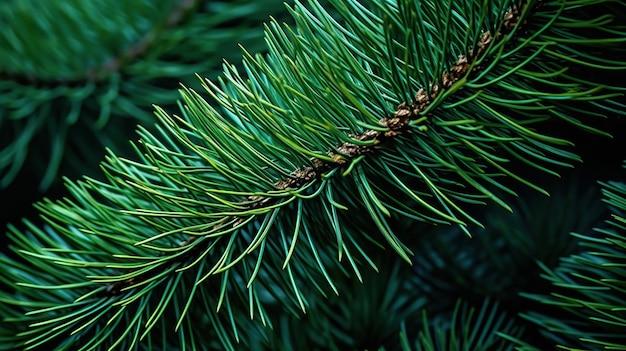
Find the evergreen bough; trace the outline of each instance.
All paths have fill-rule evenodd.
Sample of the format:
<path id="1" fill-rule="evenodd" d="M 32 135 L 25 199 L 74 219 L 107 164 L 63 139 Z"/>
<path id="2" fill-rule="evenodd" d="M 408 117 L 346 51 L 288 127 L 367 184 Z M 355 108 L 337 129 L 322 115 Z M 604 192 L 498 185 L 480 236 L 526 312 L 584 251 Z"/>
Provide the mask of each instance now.
<path id="1" fill-rule="evenodd" d="M 525 312 L 522 316 L 539 326 L 545 336 L 566 350 L 622 350 L 626 349 L 626 273 L 626 182 L 611 181 L 606 183 L 602 183 L 604 199 L 612 213 L 607 227 L 597 228 L 594 234 L 573 234 L 577 239 L 582 252 L 562 258 L 560 264 L 553 268 L 544 267 L 543 278 L 552 284 L 551 294 L 525 293 L 525 297 L 543 304 L 538 310 Z"/>
<path id="2" fill-rule="evenodd" d="M 193 88 L 182 88 L 181 116 L 173 116 L 157 106 L 159 125 L 154 133 L 140 127 L 135 160 L 110 153 L 102 167 L 106 180 L 66 181 L 72 197 L 36 205 L 48 224 L 39 228 L 26 220 L 26 229 L 8 228 L 15 256 L 2 258 L 0 312 L 5 317 L 0 335 L 0 349 L 268 349 L 391 348 L 399 342 L 406 348 L 429 349 L 464 344 L 468 350 L 479 343 L 509 350 L 524 335 L 499 310 L 498 304 L 460 302 L 448 323 L 420 323 L 416 313 L 432 301 L 402 298 L 406 291 L 419 291 L 421 278 L 407 264 L 419 261 L 414 244 L 422 234 L 422 224 L 453 225 L 467 235 L 484 225 L 472 211 L 478 203 L 494 202 L 508 210 L 507 196 L 515 193 L 506 179 L 512 178 L 545 193 L 536 183 L 512 172 L 513 163 L 556 175 L 554 168 L 577 161 L 566 140 L 541 134 L 541 127 L 554 119 L 602 134 L 593 125 L 596 118 L 621 112 L 624 106 L 617 100 L 623 88 L 592 80 L 624 69 L 625 7 L 620 1 L 584 0 L 527 1 L 482 1 L 464 0 L 418 1 L 336 1 L 332 15 L 316 1 L 290 8 L 296 27 L 272 21 L 266 26 L 267 55 L 253 55 L 245 50 L 242 66 L 226 65 L 219 82 L 203 81 L 206 92 L 220 107 L 215 107 Z M 353 335 L 334 328 L 310 335 L 296 323 L 322 326 L 352 319 L 356 310 L 368 315 L 359 320 L 379 323 L 381 333 L 364 340 L 350 340 Z M 372 276 L 385 285 L 358 292 Z M 384 311 L 391 322 L 377 320 Z"/>
<path id="3" fill-rule="evenodd" d="M 155 122 L 152 106 L 157 101 L 165 110 L 174 110 L 179 96 L 176 89 L 181 81 L 190 86 L 199 88 L 195 73 L 214 79 L 221 71 L 222 58 L 233 60 L 240 57 L 239 42 L 258 52 L 263 49 L 263 32 L 260 27 L 270 13 L 280 18 L 287 15 L 281 0 L 242 1 L 186 0 L 144 0 L 117 2 L 96 2 L 87 0 L 40 1 L 30 0 L 7 0 L 0 3 L 0 22 L 4 28 L 0 33 L 0 153 L 0 189 L 10 186 L 20 177 L 29 176 L 43 192 L 60 181 L 60 175 L 95 175 L 105 146 L 119 153 L 128 153 L 128 141 L 138 123 L 149 129 Z"/>

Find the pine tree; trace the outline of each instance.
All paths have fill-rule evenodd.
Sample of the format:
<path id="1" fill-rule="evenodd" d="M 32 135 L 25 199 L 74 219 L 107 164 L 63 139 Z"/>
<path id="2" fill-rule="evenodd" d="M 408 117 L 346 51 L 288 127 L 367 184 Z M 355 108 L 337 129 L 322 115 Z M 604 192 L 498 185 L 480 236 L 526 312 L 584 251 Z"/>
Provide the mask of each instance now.
<path id="1" fill-rule="evenodd" d="M 101 166 L 105 179 L 66 180 L 70 197 L 36 204 L 47 224 L 8 227 L 14 254 L 2 257 L 0 311 L 4 318 L 0 336 L 0 349 L 84 350 L 99 349 L 160 349 L 487 350 L 623 347 L 624 274 L 620 256 L 623 247 L 626 194 L 622 185 L 604 183 L 605 196 L 614 214 L 613 229 L 567 236 L 567 232 L 597 224 L 603 213 L 591 195 L 566 191 L 558 204 L 578 203 L 568 211 L 541 222 L 532 220 L 557 210 L 528 209 L 526 198 L 515 206 L 516 182 L 545 195 L 539 177 L 579 161 L 567 139 L 544 132 L 566 124 L 606 136 L 597 120 L 623 113 L 620 80 L 614 76 L 625 71 L 626 5 L 609 0 L 499 1 L 447 0 L 350 1 L 334 1 L 331 12 L 316 1 L 289 7 L 295 26 L 269 21 L 265 31 L 268 54 L 256 56 L 244 49 L 241 65 L 225 64 L 219 80 L 203 79 L 204 92 L 184 86 L 179 116 L 156 106 L 157 130 L 139 128 L 134 157 L 122 157 L 111 151 Z M 541 279 L 539 269 L 545 270 L 544 285 L 560 293 L 528 288 Z M 508 217 L 495 207 L 529 216 Z M 532 271 L 527 283 L 513 278 Z M 559 319 L 563 309 L 572 315 L 566 320 Z"/>

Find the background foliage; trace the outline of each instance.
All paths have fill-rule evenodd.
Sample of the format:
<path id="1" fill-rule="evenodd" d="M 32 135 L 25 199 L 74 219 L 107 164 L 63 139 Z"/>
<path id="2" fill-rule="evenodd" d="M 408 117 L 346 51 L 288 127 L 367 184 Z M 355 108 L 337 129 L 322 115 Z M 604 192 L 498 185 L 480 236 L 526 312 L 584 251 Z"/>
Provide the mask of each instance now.
<path id="1" fill-rule="evenodd" d="M 123 156 L 133 153 L 128 141 L 136 138 L 135 130 L 138 123 L 150 130 L 156 122 L 152 105 L 156 103 L 167 111 L 177 110 L 180 83 L 196 88 L 200 86 L 195 74 L 214 79 L 220 72 L 223 60 L 239 60 L 241 44 L 254 51 L 264 51 L 262 23 L 272 14 L 279 19 L 287 18 L 286 8 L 281 0 L 246 1 L 156 0 L 126 2 L 73 0 L 53 1 L 8 0 L 0 3 L 0 21 L 4 29 L 0 32 L 0 156 L 0 197 L 14 200 L 0 215 L 0 226 L 24 216 L 35 217 L 31 204 L 46 195 L 58 197 L 66 194 L 60 177 L 77 178 L 82 175 L 99 176 L 98 166 L 105 154 L 105 147 Z"/>
<path id="2" fill-rule="evenodd" d="M 600 201 L 596 179 L 624 179 L 615 166 L 624 154 L 610 152 L 612 145 L 601 130 L 618 131 L 623 122 L 623 89 L 615 72 L 624 73 L 625 5 L 616 1 L 582 0 L 574 1 L 484 2 L 448 0 L 437 2 L 337 2 L 333 12 L 315 2 L 290 8 L 295 27 L 271 20 L 266 27 L 267 56 L 244 50 L 242 64 L 224 66 L 219 80 L 203 80 L 203 91 L 184 87 L 178 116 L 157 106 L 158 126 L 141 128 L 128 157 L 112 150 L 102 164 L 103 177 L 66 181 L 70 196 L 36 204 L 46 224 L 28 222 L 7 226 L 12 252 L 1 258 L 0 349 L 283 349 L 490 350 L 623 347 L 623 260 L 626 189 L 621 182 L 601 183 L 608 210 Z M 592 166 L 576 173 L 559 168 L 578 162 L 577 150 Z M 537 177 L 537 172 L 554 176 L 558 168 L 566 177 L 555 182 Z M 151 13 L 138 6 L 138 16 Z"/>

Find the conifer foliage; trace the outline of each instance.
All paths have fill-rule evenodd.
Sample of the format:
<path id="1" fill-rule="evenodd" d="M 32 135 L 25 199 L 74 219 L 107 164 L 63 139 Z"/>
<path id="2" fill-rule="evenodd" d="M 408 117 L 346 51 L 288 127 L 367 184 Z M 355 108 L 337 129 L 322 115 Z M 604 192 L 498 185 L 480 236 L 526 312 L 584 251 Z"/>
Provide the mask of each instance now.
<path id="1" fill-rule="evenodd" d="M 510 209 L 506 197 L 514 193 L 509 178 L 545 193 L 530 179 L 512 172 L 512 164 L 523 164 L 540 175 L 577 161 L 577 156 L 568 151 L 569 141 L 542 133 L 542 127 L 557 120 L 600 134 L 593 121 L 620 111 L 621 88 L 597 81 L 603 72 L 623 71 L 625 28 L 617 18 L 626 11 L 622 2 L 595 0 L 513 1 L 436 0 L 333 1 L 332 11 L 314 1 L 289 7 L 295 27 L 270 20 L 265 31 L 268 55 L 254 55 L 244 49 L 242 65 L 226 64 L 219 81 L 203 80 L 204 92 L 183 87 L 180 115 L 172 115 L 157 106 L 158 130 L 140 129 L 135 158 L 123 158 L 111 152 L 101 166 L 107 180 L 66 181 L 71 197 L 37 204 L 46 226 L 9 227 L 16 258 L 3 257 L 0 279 L 7 287 L 0 296 L 3 328 L 0 332 L 0 349 L 291 349 L 299 345 L 313 349 L 392 349 L 397 341 L 407 349 L 464 344 L 468 350 L 479 344 L 505 350 L 524 337 L 515 317 L 500 313 L 498 303 L 467 304 L 460 301 L 450 323 L 427 325 L 431 316 L 415 313 L 432 301 L 400 298 L 406 291 L 419 291 L 419 278 L 408 266 L 415 261 L 416 224 L 452 226 L 467 234 L 484 225 L 472 210 L 482 203 Z M 329 328 L 316 336 L 296 327 L 301 320 L 304 326 L 353 325 L 354 329 Z M 364 294 L 358 287 L 381 289 L 381 284 L 366 285 L 373 271 L 385 290 Z M 379 320 L 382 307 L 406 322 Z M 375 330 L 380 335 L 362 335 L 353 331 Z M 469 324 L 485 327 L 468 332 Z M 422 331 L 410 341 L 411 330 Z M 354 317 L 369 310 L 367 318 Z"/>
<path id="2" fill-rule="evenodd" d="M 557 344 L 564 345 L 566 350 L 595 349 L 617 350 L 626 349 L 626 335 L 624 331 L 626 324 L 626 272 L 625 268 L 626 252 L 626 182 L 609 182 L 603 184 L 603 192 L 605 200 L 611 211 L 611 216 L 607 227 L 597 229 L 595 235 L 572 234 L 579 238 L 579 245 L 582 249 L 580 253 L 563 258 L 558 266 L 552 269 L 545 267 L 544 278 L 553 285 L 553 291 L 549 296 L 538 294 L 523 294 L 527 298 L 537 301 L 547 306 L 555 306 L 556 312 L 547 313 L 541 309 L 527 312 L 522 316 L 540 326 L 543 333 Z"/>
<path id="3" fill-rule="evenodd" d="M 236 43 L 242 43 L 254 50 L 263 50 L 261 27 L 269 13 L 285 18 L 286 12 L 281 0 L 246 1 L 166 0 L 143 0 L 128 2 L 96 2 L 88 0 L 43 1 L 11 0 L 0 3 L 0 21 L 4 29 L 0 32 L 0 153 L 0 189 L 13 184 L 21 176 L 35 174 L 31 186 L 45 190 L 60 181 L 60 175 L 93 175 L 106 147 L 119 152 L 127 150 L 128 141 L 138 123 L 148 128 L 156 122 L 151 107 L 156 101 L 164 109 L 175 109 L 178 96 L 176 90 L 181 81 L 190 86 L 198 86 L 195 72 L 214 79 L 221 71 L 222 59 L 236 59 L 241 55 Z"/>

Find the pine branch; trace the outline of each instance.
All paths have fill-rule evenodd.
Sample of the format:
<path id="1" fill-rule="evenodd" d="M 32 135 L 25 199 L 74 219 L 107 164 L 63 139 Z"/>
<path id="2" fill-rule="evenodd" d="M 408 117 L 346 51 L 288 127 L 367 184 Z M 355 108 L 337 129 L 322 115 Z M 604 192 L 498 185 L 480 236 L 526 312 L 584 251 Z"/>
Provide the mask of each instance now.
<path id="1" fill-rule="evenodd" d="M 621 54 L 624 28 L 612 21 L 589 21 L 570 29 L 584 8 L 605 3 L 596 0 L 513 3 L 448 0 L 428 2 L 337 2 L 338 21 L 316 2 L 290 9 L 297 24 L 295 29 L 271 21 L 265 33 L 270 54 L 255 57 L 244 51 L 244 79 L 234 66 L 226 65 L 220 85 L 205 81 L 206 90 L 223 109 L 219 111 L 192 89 L 182 89 L 182 117 L 172 116 L 157 107 L 161 128 L 154 134 L 141 129 L 136 161 L 110 155 L 102 165 L 107 181 L 67 182 L 73 198 L 37 205 L 49 228 L 29 227 L 30 235 L 13 226 L 9 236 L 23 262 L 2 259 L 7 268 L 0 273 L 0 279 L 13 290 L 0 296 L 7 324 L 19 331 L 3 338 L 2 347 L 75 349 L 122 348 L 173 342 L 202 348 L 208 328 L 224 348 L 247 347 L 255 330 L 242 316 L 273 325 L 266 306 L 276 305 L 298 314 L 310 307 L 315 296 L 339 293 L 332 272 L 353 273 L 359 280 L 364 264 L 377 269 L 372 253 L 390 245 L 406 262 L 412 253 L 393 229 L 397 218 L 461 226 L 480 225 L 465 208 L 490 199 L 508 208 L 497 192 L 514 192 L 499 179 L 509 176 L 538 188 L 506 168 L 513 159 L 549 173 L 577 157 L 559 148 L 569 142 L 537 133 L 540 123 L 557 118 L 594 130 L 570 115 L 586 110 L 595 118 L 624 107 L 614 100 L 621 88 L 598 85 L 575 74 L 579 68 L 624 69 L 625 63 L 598 54 L 588 55 L 580 49 L 604 43 L 608 52 Z M 566 57 L 562 52 L 577 52 L 581 57 Z"/>
<path id="2" fill-rule="evenodd" d="M 539 309 L 521 315 L 540 327 L 545 337 L 554 345 L 566 350 L 617 350 L 626 348 L 626 337 L 623 332 L 626 322 L 626 315 L 623 308 L 626 302 L 624 261 L 626 244 L 626 185 L 622 182 L 601 183 L 605 200 L 612 213 L 607 228 L 596 229 L 596 235 L 572 234 L 578 240 L 582 252 L 562 259 L 559 266 L 552 269 L 542 265 L 544 271 L 543 278 L 553 285 L 553 291 L 550 296 L 534 293 L 524 293 L 524 297 L 541 303 Z"/>
<path id="3" fill-rule="evenodd" d="M 500 208 L 489 208 L 484 215 L 484 221 L 489 224 L 486 229 L 476 230 L 474 238 L 463 238 L 462 233 L 454 227 L 440 227 L 429 231 L 422 229 L 424 233 L 410 245 L 416 254 L 412 264 L 423 294 L 433 301 L 428 305 L 431 311 L 450 310 L 449 302 L 461 295 L 466 299 L 478 299 L 495 296 L 503 303 L 518 307 L 519 291 L 545 291 L 544 280 L 540 277 L 541 269 L 536 262 L 554 269 L 561 258 L 578 252 L 577 243 L 569 233 L 589 231 L 603 219 L 605 209 L 599 198 L 599 190 L 582 181 L 571 181 L 565 186 L 552 186 L 549 200 L 541 194 L 529 194 L 511 203 L 514 212 L 509 213 Z"/>
<path id="4" fill-rule="evenodd" d="M 0 123 L 0 188 L 6 188 L 17 183 L 24 186 L 24 174 L 40 182 L 40 191 L 59 183 L 61 174 L 68 176 L 95 175 L 98 161 L 104 156 L 103 145 L 121 154 L 128 153 L 127 140 L 134 137 L 134 130 L 138 122 L 149 129 L 155 122 L 151 104 L 156 101 L 166 110 L 175 109 L 179 96 L 175 89 L 181 80 L 189 86 L 201 87 L 193 75 L 199 72 L 214 79 L 220 72 L 221 58 L 233 59 L 240 56 L 235 41 L 241 41 L 255 50 L 262 50 L 262 29 L 253 30 L 271 13 L 284 18 L 286 12 L 280 0 L 264 0 L 251 4 L 246 1 L 181 1 L 177 0 L 137 1 L 121 4 L 108 4 L 82 0 L 64 0 L 44 3 L 37 1 L 4 1 L 0 7 L 0 21 L 9 29 L 0 33 Z"/>
<path id="5" fill-rule="evenodd" d="M 406 103 L 401 103 L 391 117 L 379 119 L 378 124 L 383 128 L 371 129 L 356 135 L 348 135 L 353 141 L 343 143 L 333 151 L 327 153 L 327 157 L 311 157 L 312 166 L 303 166 L 289 174 L 289 178 L 274 183 L 270 192 L 281 191 L 297 192 L 307 188 L 327 175 L 343 170 L 343 175 L 350 171 L 357 158 L 371 152 L 397 137 L 411 132 L 410 122 L 419 129 L 426 130 L 425 126 L 421 125 L 427 118 L 421 117 L 432 99 L 436 99 L 441 90 L 436 82 L 431 88 L 433 92 L 429 95 L 423 88 L 419 90 L 414 100 L 408 107 Z M 470 53 L 470 61 L 464 56 L 460 57 L 449 72 L 444 72 L 441 79 L 443 88 L 448 89 L 462 77 L 468 75 L 470 67 L 481 60 L 487 46 L 492 40 L 491 34 L 487 32 L 481 36 L 476 54 Z M 280 198 L 273 194 L 268 196 L 250 195 L 242 202 L 230 206 L 240 208 L 242 212 L 259 210 L 265 212 L 277 204 Z M 157 272 L 147 272 L 124 281 L 118 281 L 108 286 L 107 294 L 116 295 L 123 289 L 148 279 Z M 244 221 L 238 214 L 225 217 L 215 226 L 211 230 L 216 231 L 223 228 L 223 223 L 229 223 L 228 229 L 237 229 Z M 507 32 L 514 28 L 519 19 L 520 12 L 515 7 L 506 13 L 503 27 Z M 195 248 L 172 262 L 172 266 L 195 256 L 201 248 Z M 178 245 L 182 247 L 192 245 L 199 236 L 193 235 Z M 392 238 L 390 242 L 406 260 L 410 260 L 405 254 Z M 212 85 L 212 91 L 219 91 L 219 87 Z M 440 212 L 445 218 L 455 219 Z M 501 32 L 499 36 L 503 37 L 506 33 Z M 194 93 L 188 90 L 189 95 Z"/>
<path id="6" fill-rule="evenodd" d="M 126 14 L 126 16 L 138 23 L 149 21 L 155 21 L 146 33 L 141 33 L 143 28 L 137 28 L 132 36 L 127 34 L 126 36 L 136 40 L 122 50 L 115 56 L 102 63 L 88 61 L 87 64 L 94 63 L 93 67 L 84 67 L 66 75 L 59 75 L 58 71 L 51 75 L 44 67 L 38 67 L 32 63 L 29 65 L 19 61 L 20 55 L 10 55 L 13 66 L 5 64 L 0 71 L 0 79 L 16 81 L 23 85 L 48 86 L 79 86 L 89 82 L 105 80 L 115 73 L 119 73 L 123 65 L 145 53 L 159 35 L 164 28 L 173 27 L 179 24 L 188 14 L 196 9 L 198 2 L 193 0 L 181 0 L 174 2 L 170 1 L 154 6 L 150 4 L 141 4 L 144 8 L 135 4 L 133 9 L 139 14 Z M 3 16 L 12 22 L 11 27 L 19 27 L 26 21 L 24 17 L 33 12 L 32 4 L 5 4 Z M 88 5 L 79 3 L 70 4 L 80 9 L 72 9 L 76 13 L 83 14 L 85 23 L 93 19 L 87 16 L 92 13 L 96 17 L 112 14 L 109 8 L 101 8 L 97 11 L 79 8 Z M 167 15 L 160 19 L 151 12 L 156 7 L 165 7 Z M 46 43 L 45 39 L 37 37 L 46 35 L 35 31 L 29 39 L 33 41 Z M 12 40 L 3 38 L 15 47 L 20 47 L 20 41 L 27 41 L 26 37 Z M 59 9 L 55 12 L 54 8 L 46 10 L 58 15 L 70 17 L 72 13 L 68 14 L 64 13 L 64 9 Z M 103 43 L 94 43 L 104 46 L 108 40 L 101 38 Z M 101 27 L 94 31 L 104 31 Z M 157 19 L 149 18 L 150 14 Z M 39 58 L 31 58 L 36 61 Z"/>
<path id="7" fill-rule="evenodd" d="M 266 350 L 285 350 L 289 349 L 306 350 L 377 350 L 383 345 L 393 350 L 400 348 L 399 332 L 401 323 L 411 329 L 410 336 L 417 336 L 422 311 L 429 301 L 421 296 L 418 281 L 413 278 L 411 267 L 398 260 L 386 260 L 384 256 L 378 256 L 375 263 L 379 270 L 363 269 L 361 283 L 354 278 L 341 272 L 330 272 L 340 294 L 317 297 L 315 291 L 303 291 L 312 302 L 306 314 L 296 314 L 285 312 L 279 309 L 272 314 L 276 321 L 274 330 L 266 329 L 265 337 L 259 337 L 251 344 L 264 344 Z"/>
<path id="8" fill-rule="evenodd" d="M 503 332 L 510 336 L 514 335 L 519 336 L 523 332 L 515 326 L 514 319 L 501 312 L 498 303 L 492 303 L 489 299 L 485 299 L 480 309 L 470 307 L 468 303 L 458 300 L 453 312 L 447 319 L 434 322 L 428 319 L 426 313 L 423 314 L 424 329 L 412 343 L 404 337 L 402 349 L 406 351 L 414 350 L 462 350 L 466 351 L 493 350 L 515 350 L 515 344 L 498 334 Z"/>

